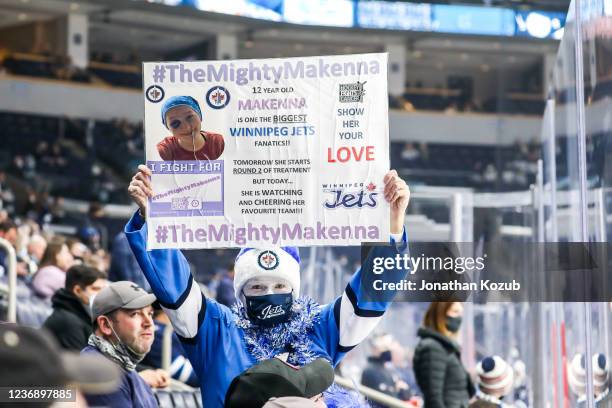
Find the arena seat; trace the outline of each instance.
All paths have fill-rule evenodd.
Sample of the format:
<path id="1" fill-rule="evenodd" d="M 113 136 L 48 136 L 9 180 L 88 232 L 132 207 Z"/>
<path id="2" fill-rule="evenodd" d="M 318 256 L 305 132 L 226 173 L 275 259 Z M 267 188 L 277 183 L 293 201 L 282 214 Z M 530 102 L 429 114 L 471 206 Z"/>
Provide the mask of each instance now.
<path id="1" fill-rule="evenodd" d="M 160 408 L 170 408 L 174 407 L 173 399 L 172 398 L 171 393 L 165 390 L 157 389 L 156 389 L 154 393 Z"/>

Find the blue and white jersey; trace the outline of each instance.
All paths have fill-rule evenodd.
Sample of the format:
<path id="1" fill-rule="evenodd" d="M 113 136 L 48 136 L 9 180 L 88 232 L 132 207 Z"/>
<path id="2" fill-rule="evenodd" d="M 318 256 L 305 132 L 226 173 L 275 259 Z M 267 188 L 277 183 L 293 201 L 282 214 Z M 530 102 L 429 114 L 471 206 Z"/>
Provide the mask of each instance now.
<path id="1" fill-rule="evenodd" d="M 192 277 L 187 260 L 179 250 L 146 250 L 147 227 L 143 218 L 137 212 L 126 225 L 125 232 L 131 247 L 155 295 L 170 318 L 175 331 L 181 340 L 186 353 L 201 383 L 203 405 L 208 408 L 223 407 L 226 392 L 232 380 L 244 371 L 258 362 L 247 349 L 243 329 L 236 326 L 233 314 L 229 308 L 205 297 Z M 391 242 L 398 245 L 374 247 L 365 263 L 352 277 L 343 294 L 332 302 L 321 307 L 320 318 L 308 335 L 315 355 L 328 359 L 334 366 L 340 362 L 344 355 L 367 337 L 379 322 L 390 303 L 365 301 L 360 286 L 361 270 L 370 271 L 372 257 L 393 257 L 407 250 L 406 232 L 391 237 Z M 384 282 L 398 282 L 405 277 L 406 273 L 382 273 L 379 278 Z"/>

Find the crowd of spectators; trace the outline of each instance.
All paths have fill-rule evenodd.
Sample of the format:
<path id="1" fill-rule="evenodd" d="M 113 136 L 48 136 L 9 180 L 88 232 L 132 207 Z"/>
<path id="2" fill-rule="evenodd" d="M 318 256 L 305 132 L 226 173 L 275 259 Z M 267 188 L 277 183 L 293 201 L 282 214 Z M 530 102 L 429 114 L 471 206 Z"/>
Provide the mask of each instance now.
<path id="1" fill-rule="evenodd" d="M 42 77 L 75 82 L 101 84 L 132 88 L 142 88 L 142 74 L 140 68 L 140 58 L 134 54 L 123 57 L 107 52 L 91 52 L 89 66 L 85 69 L 76 67 L 68 56 L 44 54 L 40 55 L 12 53 L 6 51 L 0 54 L 0 72 L 6 72 L 11 74 Z M 466 89 L 449 88 L 439 84 L 431 88 L 425 87 L 422 81 L 416 80 L 413 87 L 409 82 L 401 96 L 389 96 L 389 108 L 410 111 L 418 110 L 437 111 L 448 113 L 470 112 L 501 113 L 542 114 L 544 107 L 544 97 L 538 98 L 536 93 L 526 89 L 523 94 L 508 92 L 504 95 L 480 101 L 471 96 L 471 92 Z"/>
<path id="2" fill-rule="evenodd" d="M 74 229 L 74 234 L 59 233 L 36 221 L 42 217 L 11 212 L 11 217 L 6 209 L 0 210 L 0 237 L 7 241 L 16 253 L 17 291 L 17 321 L 20 325 L 46 329 L 63 350 L 81 351 L 91 345 L 91 336 L 95 333 L 101 336 L 103 331 L 92 323 L 91 307 L 96 296 L 114 280 L 134 286 L 138 283 L 125 280 L 132 277 L 139 281 L 144 281 L 138 265 L 133 259 L 128 259 L 124 247 L 116 244 L 124 234 L 119 232 L 111 244 L 108 239 L 105 223 L 100 221 L 104 210 L 98 203 L 92 203 L 87 214 L 82 217 L 80 227 Z M 164 390 L 168 386 L 170 377 L 194 387 L 200 386 L 175 334 L 173 339 L 171 365 L 168 372 L 162 370 L 162 345 L 164 329 L 167 325 L 160 307 L 155 307 L 155 323 L 151 320 L 151 331 L 155 325 L 156 337 L 151 336 L 150 354 L 137 368 L 128 383 L 138 377 L 141 387 Z M 0 247 L 0 322 L 7 319 L 8 299 L 4 290 L 8 284 L 9 253 Z M 114 400 L 119 401 L 124 390 L 125 382 L 117 392 L 96 396 L 85 395 L 88 401 L 99 401 L 110 396 Z M 116 323 L 115 329 L 124 342 L 130 339 L 121 328 L 121 323 Z M 188 393 L 179 397 L 197 401 L 198 395 Z M 149 391 L 147 395 L 154 395 Z"/>
<path id="3" fill-rule="evenodd" d="M 478 191 L 513 191 L 526 190 L 534 182 L 537 171 L 537 162 L 540 157 L 540 147 L 535 141 L 527 142 L 517 141 L 513 146 L 461 145 L 417 142 L 392 142 L 392 163 L 415 184 L 422 184 L 442 186 L 471 187 Z"/>

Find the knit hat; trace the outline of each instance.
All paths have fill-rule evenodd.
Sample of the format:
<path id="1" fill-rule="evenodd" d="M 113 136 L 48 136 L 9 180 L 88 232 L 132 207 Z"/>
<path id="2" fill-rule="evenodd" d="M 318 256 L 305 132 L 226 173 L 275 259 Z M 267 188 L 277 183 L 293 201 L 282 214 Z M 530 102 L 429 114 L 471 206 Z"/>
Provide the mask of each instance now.
<path id="1" fill-rule="evenodd" d="M 593 380 L 594 390 L 596 394 L 598 394 L 604 391 L 608 388 L 609 372 L 609 368 L 607 359 L 605 355 L 601 353 L 597 353 L 593 355 L 593 364 L 592 362 L 593 370 Z"/>
<path id="2" fill-rule="evenodd" d="M 569 385 L 573 393 L 578 396 L 582 396 L 586 394 L 586 366 L 584 356 L 582 353 L 576 354 L 568 365 L 568 379 Z M 603 353 L 597 353 L 592 356 L 593 384 L 595 393 L 598 394 L 604 391 L 608 387 L 609 371 L 608 361 Z"/>
<path id="3" fill-rule="evenodd" d="M 242 249 L 236 258 L 234 269 L 235 273 L 234 278 L 234 288 L 236 299 L 240 299 L 240 295 L 244 286 L 248 280 L 253 278 L 268 277 L 286 279 L 292 286 L 294 299 L 299 296 L 300 286 L 300 259 L 298 247 L 279 247 L 271 246 L 259 248 L 248 248 Z"/>
<path id="4" fill-rule="evenodd" d="M 202 114 L 201 109 L 198 102 L 194 98 L 190 96 L 173 96 L 175 97 L 168 98 L 163 105 L 161 110 L 162 122 L 167 129 L 166 117 L 168 112 L 172 109 L 179 106 L 186 106 L 190 108 L 196 112 L 202 121 Z"/>
<path id="5" fill-rule="evenodd" d="M 492 356 L 486 357 L 477 365 L 478 382 L 480 391 L 485 394 L 493 395 L 499 397 L 503 396 L 508 394 L 512 388 L 513 384 L 513 369 L 500 357 L 496 355 Z"/>
<path id="6" fill-rule="evenodd" d="M 581 353 L 576 354 L 568 364 L 567 371 L 569 386 L 572 391 L 576 396 L 580 396 L 585 395 L 586 391 L 586 387 L 585 386 L 586 382 L 585 363 L 584 355 Z"/>

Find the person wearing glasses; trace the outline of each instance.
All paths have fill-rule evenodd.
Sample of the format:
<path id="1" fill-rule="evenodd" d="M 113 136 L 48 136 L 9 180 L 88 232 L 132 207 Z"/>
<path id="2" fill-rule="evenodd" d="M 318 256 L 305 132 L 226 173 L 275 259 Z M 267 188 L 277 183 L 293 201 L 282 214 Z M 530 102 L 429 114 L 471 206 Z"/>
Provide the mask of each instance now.
<path id="1" fill-rule="evenodd" d="M 224 139 L 222 135 L 201 130 L 202 120 L 202 113 L 198 103 L 192 96 L 175 96 L 168 99 L 162 106 L 162 123 L 173 133 L 157 144 L 157 149 L 160 156 L 164 161 L 189 160 L 217 160 L 224 151 Z"/>

